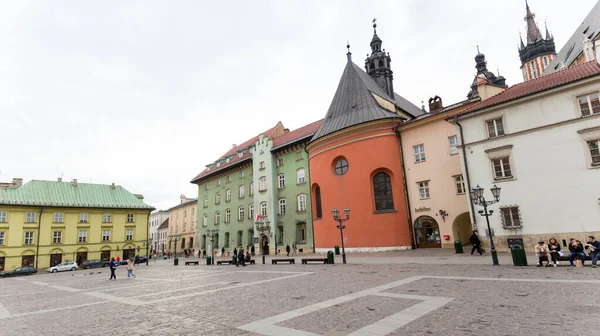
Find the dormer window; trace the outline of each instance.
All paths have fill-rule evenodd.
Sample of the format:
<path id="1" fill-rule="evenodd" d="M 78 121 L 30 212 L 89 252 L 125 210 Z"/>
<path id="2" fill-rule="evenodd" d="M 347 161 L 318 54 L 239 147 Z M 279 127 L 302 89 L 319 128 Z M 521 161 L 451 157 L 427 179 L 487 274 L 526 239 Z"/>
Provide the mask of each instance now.
<path id="1" fill-rule="evenodd" d="M 219 167 L 220 166 L 220 162 L 217 162 L 216 165 L 216 167 Z"/>

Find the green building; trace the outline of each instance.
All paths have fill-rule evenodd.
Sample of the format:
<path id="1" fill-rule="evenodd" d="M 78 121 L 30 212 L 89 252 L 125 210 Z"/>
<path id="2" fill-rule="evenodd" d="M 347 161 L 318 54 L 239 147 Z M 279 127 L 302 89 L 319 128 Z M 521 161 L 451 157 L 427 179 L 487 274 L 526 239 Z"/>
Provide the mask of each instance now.
<path id="1" fill-rule="evenodd" d="M 254 246 L 256 253 L 273 254 L 277 247 L 278 253 L 285 253 L 285 246 L 296 244 L 299 253 L 314 252 L 314 244 L 310 195 L 308 155 L 304 147 L 321 125 L 320 120 L 293 131 L 284 128 L 281 122 L 272 128 L 241 144 L 235 146 L 217 160 L 209 165 L 190 182 L 198 185 L 197 235 L 200 249 L 209 252 L 214 246 L 217 254 L 224 248 L 229 252 L 236 248 L 250 248 Z M 216 229 L 217 233 L 210 234 Z"/>

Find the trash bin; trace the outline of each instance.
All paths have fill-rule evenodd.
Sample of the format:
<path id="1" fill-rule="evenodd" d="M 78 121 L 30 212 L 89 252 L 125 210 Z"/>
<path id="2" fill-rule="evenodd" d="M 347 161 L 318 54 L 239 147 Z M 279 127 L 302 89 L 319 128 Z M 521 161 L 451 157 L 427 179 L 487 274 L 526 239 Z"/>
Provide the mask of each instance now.
<path id="1" fill-rule="evenodd" d="M 524 248 L 523 239 L 519 238 L 508 239 L 508 245 L 511 251 L 511 255 L 513 260 L 513 266 L 527 266 L 527 258 L 526 253 Z"/>
<path id="2" fill-rule="evenodd" d="M 334 264 L 334 254 L 331 250 L 327 252 L 327 263 L 330 264 Z"/>
<path id="3" fill-rule="evenodd" d="M 335 249 L 335 255 L 340 255 L 340 247 L 336 245 L 334 249 Z"/>
<path id="4" fill-rule="evenodd" d="M 456 240 L 454 243 L 455 253 L 458 254 L 462 254 L 464 253 L 461 241 L 460 240 Z"/>
<path id="5" fill-rule="evenodd" d="M 237 255 L 234 255 L 233 254 L 232 259 L 233 264 L 237 264 Z"/>
<path id="6" fill-rule="evenodd" d="M 178 259 L 176 256 L 174 259 L 174 266 L 178 266 Z"/>
<path id="7" fill-rule="evenodd" d="M 212 264 L 212 260 L 211 256 L 207 256 L 206 259 L 206 263 L 207 265 L 211 265 Z"/>

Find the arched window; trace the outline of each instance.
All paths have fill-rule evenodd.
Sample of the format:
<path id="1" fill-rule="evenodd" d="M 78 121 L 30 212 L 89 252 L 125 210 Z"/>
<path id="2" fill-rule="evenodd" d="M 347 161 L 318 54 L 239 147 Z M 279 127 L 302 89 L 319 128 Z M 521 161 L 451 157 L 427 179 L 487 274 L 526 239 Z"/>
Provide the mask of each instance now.
<path id="1" fill-rule="evenodd" d="M 533 77 L 533 78 L 537 78 L 538 76 L 537 70 L 536 66 L 535 61 L 531 61 L 531 66 Z"/>
<path id="2" fill-rule="evenodd" d="M 225 223 L 230 223 L 231 215 L 231 211 L 230 209 L 226 209 L 225 214 Z"/>
<path id="3" fill-rule="evenodd" d="M 371 70 L 374 70 L 375 68 L 375 63 L 373 62 L 370 63 Z"/>
<path id="4" fill-rule="evenodd" d="M 316 218 L 322 218 L 322 212 L 321 193 L 320 186 L 317 186 L 315 189 L 315 200 L 316 214 Z"/>
<path id="5" fill-rule="evenodd" d="M 220 204 L 221 198 L 220 194 L 218 191 L 215 196 L 215 204 Z"/>
<path id="6" fill-rule="evenodd" d="M 202 238 L 202 248 L 205 249 L 206 247 L 207 236 L 205 235 L 203 235 Z"/>
<path id="7" fill-rule="evenodd" d="M 203 207 L 206 208 L 208 207 L 208 196 L 205 196 L 204 199 L 203 203 Z"/>
<path id="8" fill-rule="evenodd" d="M 378 67 L 383 67 L 384 65 L 384 64 L 383 60 L 379 60 L 378 65 Z"/>
<path id="9" fill-rule="evenodd" d="M 238 220 L 241 221 L 245 219 L 245 210 L 243 206 L 240 206 L 238 209 Z"/>
<path id="10" fill-rule="evenodd" d="M 260 205 L 260 211 L 262 216 L 266 216 L 268 215 L 267 212 L 267 203 L 265 202 L 261 202 Z"/>
<path id="11" fill-rule="evenodd" d="M 254 205 L 252 204 L 250 204 L 248 208 L 249 213 L 249 217 L 250 219 L 254 219 Z"/>
<path id="12" fill-rule="evenodd" d="M 300 184 L 305 183 L 305 169 L 303 168 L 301 168 L 297 170 L 297 184 Z"/>
<path id="13" fill-rule="evenodd" d="M 245 195 L 245 187 L 244 185 L 240 185 L 239 188 L 239 198 L 243 198 Z"/>
<path id="14" fill-rule="evenodd" d="M 298 205 L 297 211 L 306 211 L 306 196 L 305 194 L 301 194 L 297 196 L 297 202 L 298 200 L 297 207 Z"/>
<path id="15" fill-rule="evenodd" d="M 249 187 L 249 195 L 252 196 L 254 194 L 253 183 L 254 182 L 250 182 Z"/>
<path id="16" fill-rule="evenodd" d="M 286 212 L 286 200 L 284 199 L 280 199 L 279 202 L 279 214 L 285 214 Z"/>
<path id="17" fill-rule="evenodd" d="M 229 232 L 226 232 L 224 236 L 224 247 L 228 248 L 230 244 L 229 245 L 229 240 L 230 236 Z"/>
<path id="18" fill-rule="evenodd" d="M 215 219 L 213 220 L 215 220 L 214 224 L 216 225 L 220 224 L 220 213 L 218 210 L 215 214 Z"/>
<path id="19" fill-rule="evenodd" d="M 214 241 L 213 243 L 215 248 L 218 248 L 219 246 L 219 234 L 217 233 L 215 234 L 214 235 Z"/>
<path id="20" fill-rule="evenodd" d="M 392 188 L 390 176 L 386 172 L 381 172 L 376 174 L 373 178 L 373 187 L 374 191 L 375 203 L 376 210 L 392 210 L 394 209 Z"/>
<path id="21" fill-rule="evenodd" d="M 208 224 L 208 216 L 209 215 L 205 214 L 203 216 L 203 226 L 205 226 L 205 228 Z"/>
<path id="22" fill-rule="evenodd" d="M 226 202 L 230 202 L 231 200 L 232 193 L 230 189 L 229 188 L 226 192 Z"/>

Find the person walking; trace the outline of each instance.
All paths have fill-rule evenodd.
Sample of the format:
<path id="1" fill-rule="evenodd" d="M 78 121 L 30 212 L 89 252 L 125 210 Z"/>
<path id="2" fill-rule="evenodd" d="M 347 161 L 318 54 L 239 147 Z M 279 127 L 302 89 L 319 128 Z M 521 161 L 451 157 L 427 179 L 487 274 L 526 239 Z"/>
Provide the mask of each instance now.
<path id="1" fill-rule="evenodd" d="M 537 245 L 535 247 L 535 253 L 538 260 L 537 266 L 539 267 L 543 267 L 543 260 L 546 259 L 547 261 L 546 267 L 550 266 L 551 262 L 551 258 L 550 256 L 548 247 L 545 245 L 543 240 L 539 240 Z"/>
<path id="2" fill-rule="evenodd" d="M 111 275 L 109 279 L 110 280 L 116 280 L 116 276 L 115 271 L 118 265 L 117 260 L 116 262 L 115 258 L 111 258 L 111 260 L 109 264 L 110 272 L 111 270 Z"/>
<path id="3" fill-rule="evenodd" d="M 561 246 L 555 238 L 551 238 L 548 243 L 548 247 L 553 264 L 554 268 L 555 267 L 559 264 L 558 257 L 562 253 Z"/>
<path id="4" fill-rule="evenodd" d="M 589 249 L 588 253 L 592 261 L 592 267 L 595 268 L 597 267 L 597 262 L 600 257 L 600 241 L 595 240 L 595 236 L 588 236 L 588 239 L 587 244 L 584 245 L 585 249 Z"/>
<path id="5" fill-rule="evenodd" d="M 255 253 L 255 249 L 254 245 L 252 245 L 250 251 L 252 256 L 253 255 L 254 257 Z"/>
<path id="6" fill-rule="evenodd" d="M 286 246 L 286 254 L 288 258 L 290 254 L 290 247 L 288 243 Z"/>
<path id="7" fill-rule="evenodd" d="M 156 263 L 157 255 L 158 254 L 154 253 L 153 258 L 153 262 Z"/>
<path id="8" fill-rule="evenodd" d="M 292 255 L 296 256 L 295 255 L 297 254 L 297 244 L 296 246 L 295 241 L 292 246 Z"/>
<path id="9" fill-rule="evenodd" d="M 242 248 L 241 250 L 240 248 L 239 253 L 237 256 L 237 260 L 236 267 L 239 267 L 240 263 L 244 268 L 246 266 L 245 261 L 244 252 Z"/>
<path id="10" fill-rule="evenodd" d="M 221 250 L 221 256 L 225 256 L 225 249 L 224 246 Z"/>
<path id="11" fill-rule="evenodd" d="M 477 250 L 477 251 L 482 257 L 483 253 L 481 249 L 481 242 L 478 236 L 478 232 L 474 230 L 473 232 L 472 230 L 472 235 L 470 236 L 469 241 L 470 242 L 472 246 L 471 255 L 473 255 L 474 251 Z"/>
<path id="12" fill-rule="evenodd" d="M 134 279 L 136 276 L 133 272 L 135 267 L 133 262 L 130 257 L 130 259 L 127 260 L 127 264 L 126 268 L 128 272 L 128 277 L 129 279 L 132 275 Z"/>

